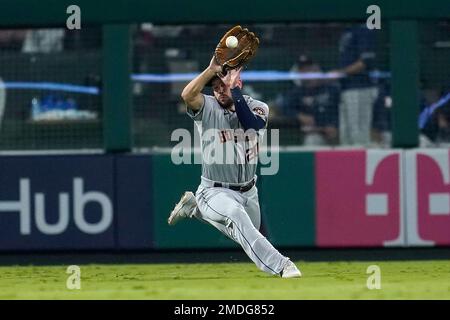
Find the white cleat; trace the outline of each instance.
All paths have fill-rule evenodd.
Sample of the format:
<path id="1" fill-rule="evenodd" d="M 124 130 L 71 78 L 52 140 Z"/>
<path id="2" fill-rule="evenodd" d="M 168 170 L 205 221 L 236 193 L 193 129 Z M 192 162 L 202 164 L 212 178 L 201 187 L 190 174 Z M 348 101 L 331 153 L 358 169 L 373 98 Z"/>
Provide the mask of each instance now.
<path id="1" fill-rule="evenodd" d="M 189 191 L 186 191 L 171 213 L 168 219 L 168 225 L 175 225 L 179 221 L 185 218 L 190 218 L 194 215 L 197 205 L 195 197 L 193 193 Z"/>
<path id="2" fill-rule="evenodd" d="M 302 276 L 301 272 L 300 271 L 292 261 L 288 260 L 288 261 L 281 272 L 281 274 L 280 272 L 282 278 L 298 278 Z"/>

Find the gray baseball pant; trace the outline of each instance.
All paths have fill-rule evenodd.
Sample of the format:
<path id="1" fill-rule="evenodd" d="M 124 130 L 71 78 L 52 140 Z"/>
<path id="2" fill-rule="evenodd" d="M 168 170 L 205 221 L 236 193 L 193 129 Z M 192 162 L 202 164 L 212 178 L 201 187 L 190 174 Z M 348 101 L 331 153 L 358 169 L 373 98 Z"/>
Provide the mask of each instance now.
<path id="1" fill-rule="evenodd" d="M 215 183 L 202 177 L 202 181 L 196 192 L 196 197 L 198 208 L 196 218 L 212 225 L 228 237 L 240 244 L 248 256 L 257 266 L 261 270 L 271 274 L 279 274 L 282 270 L 285 264 L 289 259 L 278 252 L 272 245 L 258 230 L 260 226 L 261 220 L 260 210 L 256 185 L 248 191 L 243 193 L 226 188 L 211 187 Z"/>
<path id="2" fill-rule="evenodd" d="M 370 143 L 371 139 L 372 115 L 374 103 L 378 93 L 378 88 L 365 88 L 349 89 L 342 92 L 341 97 L 341 102 L 339 108 L 339 137 L 341 145 L 349 145 L 366 146 Z"/>

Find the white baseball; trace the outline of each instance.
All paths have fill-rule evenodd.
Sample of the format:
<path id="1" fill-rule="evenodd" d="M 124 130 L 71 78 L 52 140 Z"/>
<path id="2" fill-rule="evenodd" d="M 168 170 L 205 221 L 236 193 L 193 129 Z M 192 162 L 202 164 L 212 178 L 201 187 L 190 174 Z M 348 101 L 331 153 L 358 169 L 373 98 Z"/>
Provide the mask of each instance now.
<path id="1" fill-rule="evenodd" d="M 227 36 L 226 42 L 226 46 L 229 48 L 236 48 L 238 44 L 238 39 L 234 36 L 229 36 L 228 38 Z"/>

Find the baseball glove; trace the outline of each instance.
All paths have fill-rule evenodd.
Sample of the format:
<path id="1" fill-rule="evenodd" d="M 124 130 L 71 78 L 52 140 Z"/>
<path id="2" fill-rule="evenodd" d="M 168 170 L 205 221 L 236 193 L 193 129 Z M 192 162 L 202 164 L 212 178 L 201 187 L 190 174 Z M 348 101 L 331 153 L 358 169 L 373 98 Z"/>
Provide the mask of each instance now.
<path id="1" fill-rule="evenodd" d="M 259 40 L 253 32 L 249 32 L 249 30 L 238 25 L 226 32 L 219 42 L 215 50 L 214 56 L 218 64 L 222 66 L 222 74 L 226 74 L 228 70 L 238 68 L 249 62 L 251 58 L 255 55 L 259 45 Z M 235 36 L 238 40 L 238 45 L 234 48 L 227 47 L 226 40 L 230 36 Z"/>

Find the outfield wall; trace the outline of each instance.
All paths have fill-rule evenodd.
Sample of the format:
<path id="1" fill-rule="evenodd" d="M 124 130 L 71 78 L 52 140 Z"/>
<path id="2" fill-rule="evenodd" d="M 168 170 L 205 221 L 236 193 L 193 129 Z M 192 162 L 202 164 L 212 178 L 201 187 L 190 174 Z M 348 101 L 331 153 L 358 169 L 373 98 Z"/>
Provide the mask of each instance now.
<path id="1" fill-rule="evenodd" d="M 70 250 L 95 249 L 100 250 L 230 248 L 237 246 L 210 226 L 196 221 L 188 221 L 170 228 L 166 222 L 167 216 L 184 190 L 195 190 L 199 181 L 200 165 L 173 165 L 168 154 L 138 155 L 99 155 L 0 156 L 0 250 Z M 263 224 L 262 231 L 277 247 L 325 247 L 450 246 L 450 151 L 446 149 L 414 149 L 409 151 L 393 150 L 350 150 L 280 153 L 279 173 L 273 176 L 259 176 L 258 185 Z"/>

